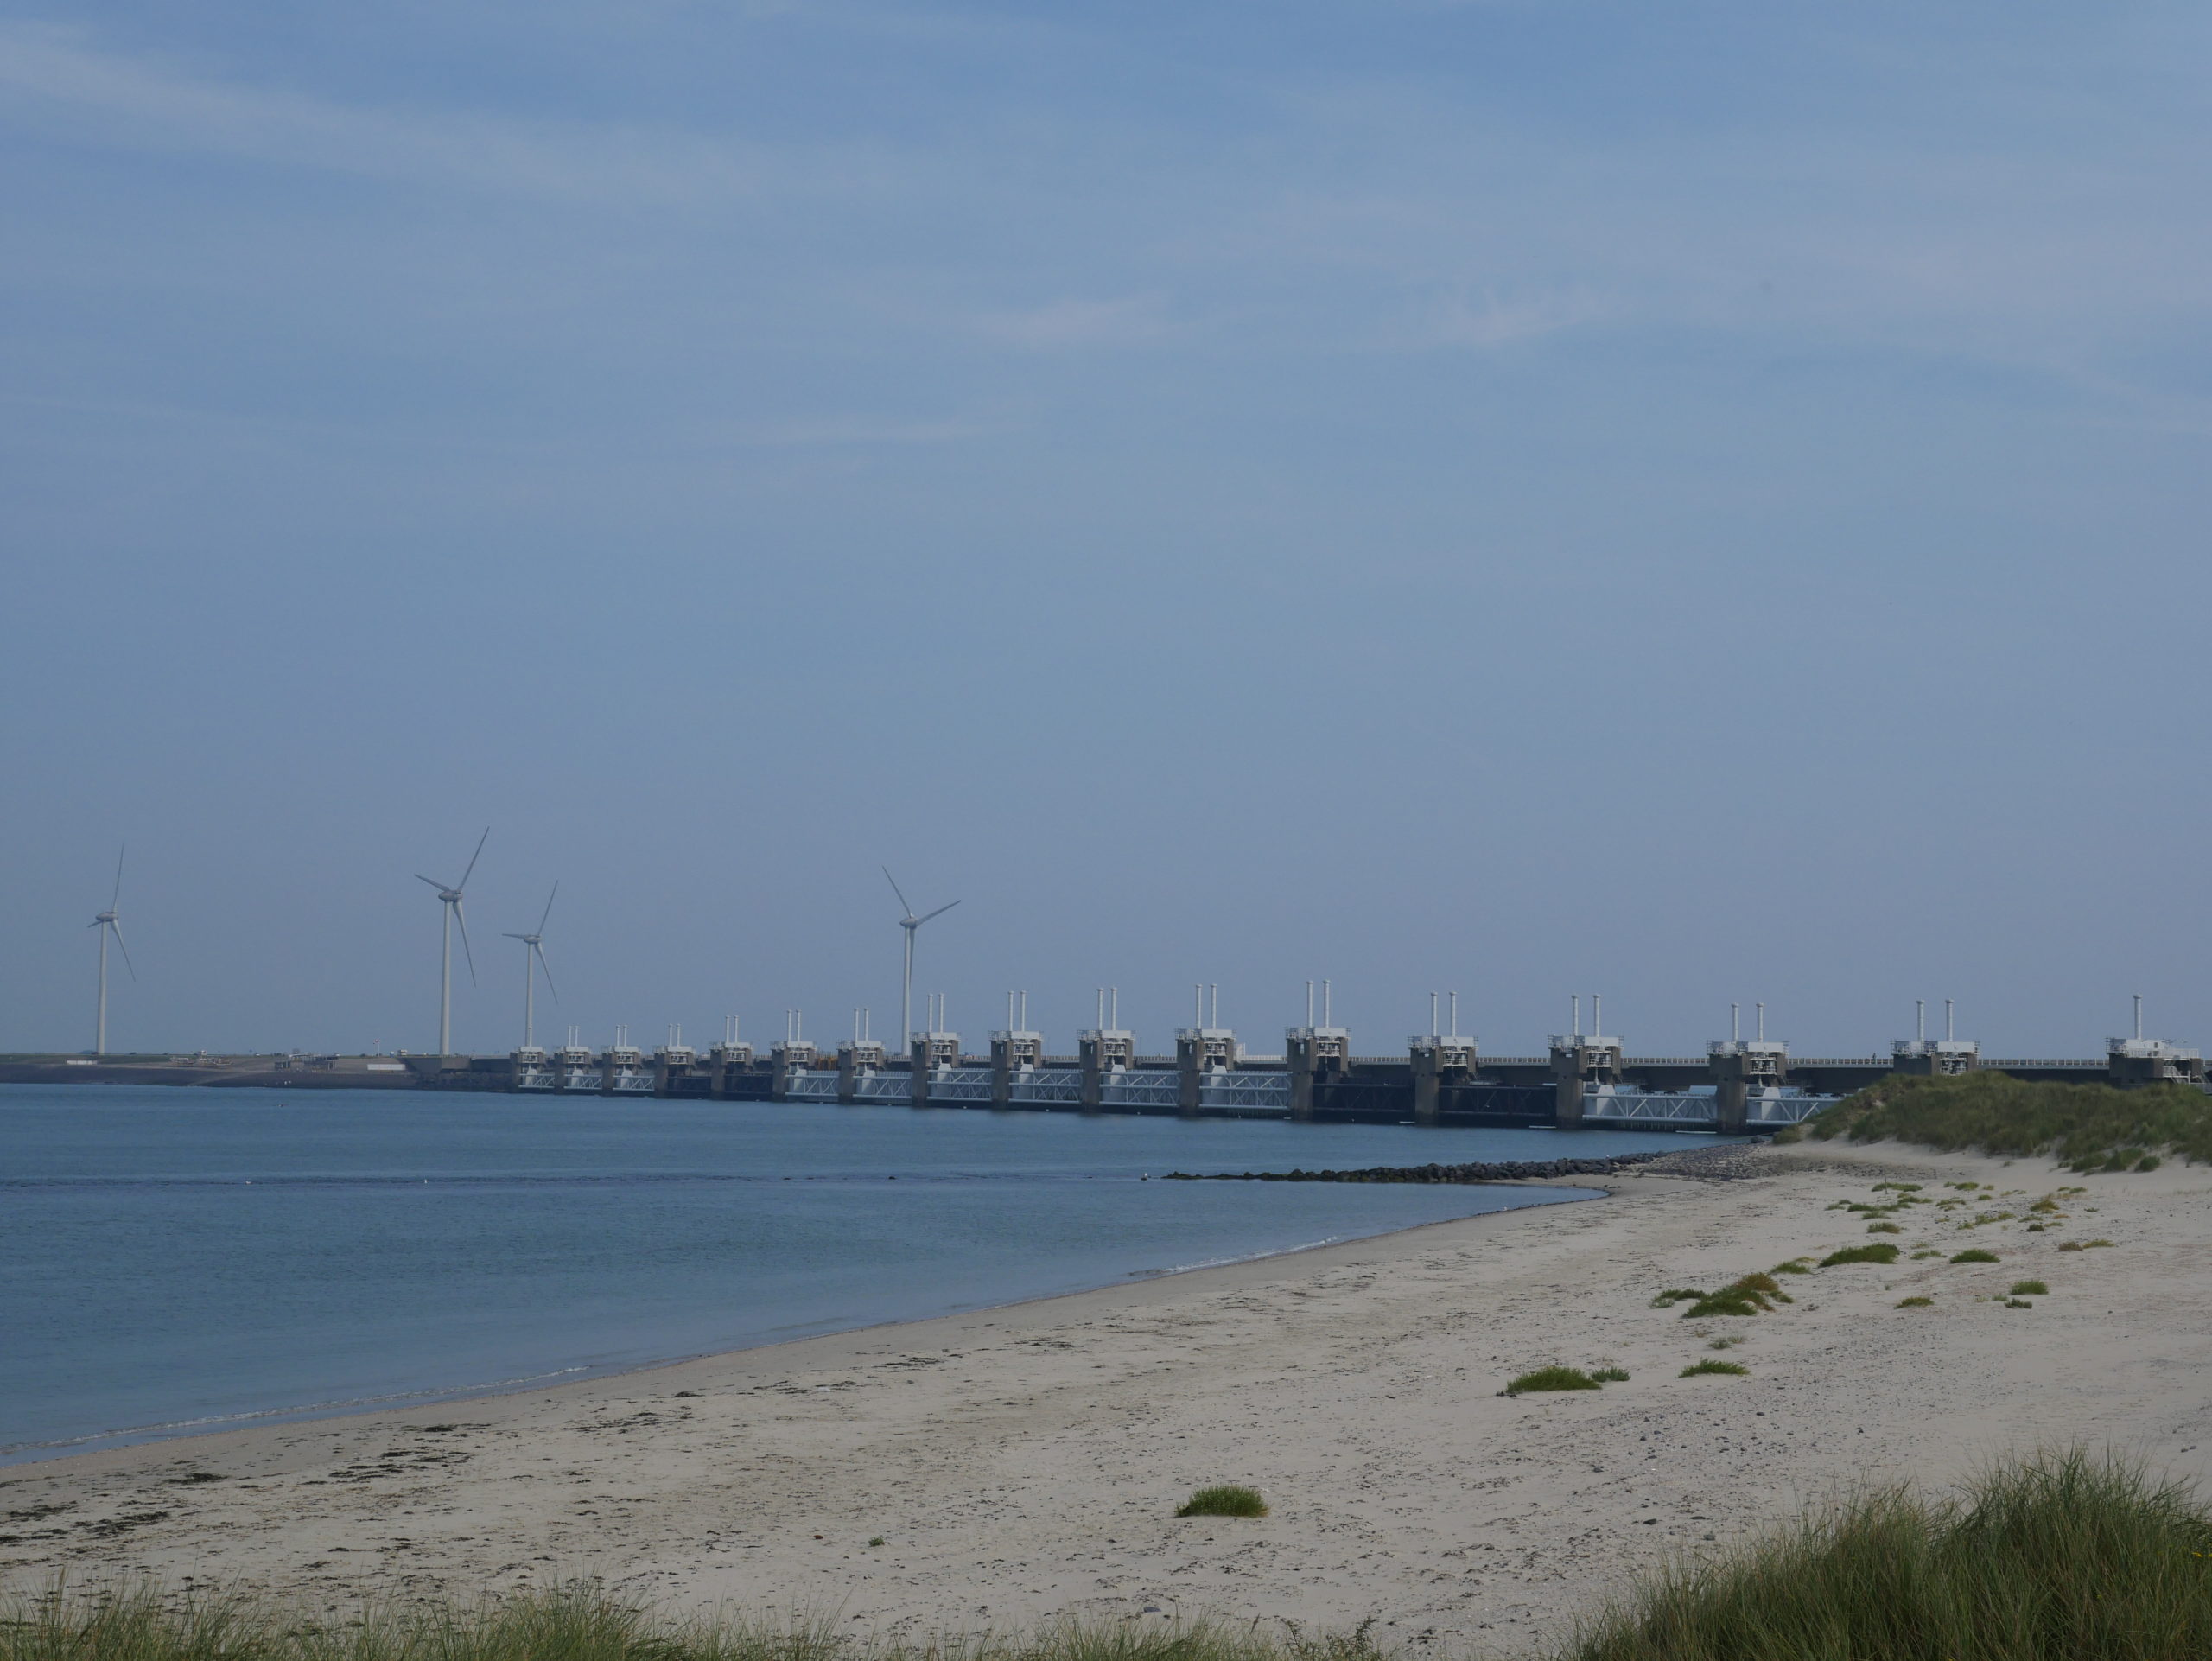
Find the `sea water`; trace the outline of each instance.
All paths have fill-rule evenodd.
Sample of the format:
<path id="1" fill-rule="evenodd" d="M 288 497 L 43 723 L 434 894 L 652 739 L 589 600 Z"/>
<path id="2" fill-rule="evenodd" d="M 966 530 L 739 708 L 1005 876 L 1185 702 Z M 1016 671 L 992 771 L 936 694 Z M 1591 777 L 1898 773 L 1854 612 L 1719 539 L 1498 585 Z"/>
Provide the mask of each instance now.
<path id="1" fill-rule="evenodd" d="M 1592 1155 L 1682 1144 L 1668 1134 L 1300 1124 L 1128 1116 L 446 1093 L 91 1086 L 0 1086 L 0 1456 L 10 1460 L 252 1422 L 569 1380 L 652 1362 L 1022 1300 L 1529 1204 L 1559 1203 L 1587 1191 L 1457 1187 L 1160 1181 L 1167 1171 L 1277 1170 Z"/>

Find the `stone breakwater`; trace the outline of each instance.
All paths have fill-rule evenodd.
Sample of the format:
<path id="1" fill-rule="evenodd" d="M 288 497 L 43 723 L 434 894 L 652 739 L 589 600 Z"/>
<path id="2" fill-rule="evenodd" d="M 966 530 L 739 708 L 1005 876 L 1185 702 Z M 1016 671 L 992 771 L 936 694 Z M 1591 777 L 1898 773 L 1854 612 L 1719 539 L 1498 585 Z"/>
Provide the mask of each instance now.
<path id="1" fill-rule="evenodd" d="M 1680 1157 L 1660 1150 L 1603 1157 L 1481 1162 L 1447 1165 L 1432 1164 L 1406 1168 L 1378 1167 L 1351 1170 L 1292 1170 L 1287 1173 L 1259 1172 L 1198 1174 L 1168 1173 L 1166 1180 L 1462 1184 L 1577 1176 L 1603 1176 L 1662 1158 Z"/>

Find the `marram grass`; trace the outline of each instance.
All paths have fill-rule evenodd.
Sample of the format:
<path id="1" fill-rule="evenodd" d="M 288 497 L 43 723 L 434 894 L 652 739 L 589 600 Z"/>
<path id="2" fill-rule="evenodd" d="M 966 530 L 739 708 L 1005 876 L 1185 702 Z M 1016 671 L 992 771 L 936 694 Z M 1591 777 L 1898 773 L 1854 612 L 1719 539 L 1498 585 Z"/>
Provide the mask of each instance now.
<path id="1" fill-rule="evenodd" d="M 2046 1153 L 2080 1173 L 2157 1170 L 2162 1152 L 2212 1162 L 2212 1097 L 2192 1086 L 2170 1083 L 2123 1090 L 2101 1083 L 2073 1084 L 2024 1081 L 1997 1071 L 1983 1071 L 1955 1077 L 1888 1079 L 1854 1094 L 1778 1135 L 1777 1141 L 1845 1136 L 1853 1141 L 1897 1140 L 1948 1150 L 1978 1149 L 1991 1154 L 2014 1157 Z M 1978 1185 L 1960 1181 L 1945 1186 L 1965 1192 Z"/>
<path id="2" fill-rule="evenodd" d="M 1516 1377 L 1507 1385 L 1504 1393 L 1510 1396 L 1535 1392 L 1599 1390 L 1602 1387 L 1602 1381 L 1579 1369 L 1554 1364 Z"/>
<path id="3" fill-rule="evenodd" d="M 2002 1464 L 1955 1501 L 1929 1501 L 1904 1488 L 1876 1491 L 1732 1554 L 1676 1564 L 1552 1654 L 1552 1661 L 2197 1661 L 2212 1654 L 2212 1517 L 2190 1489 L 2152 1479 L 2139 1466 L 2075 1452 Z M 749 1625 L 741 1620 L 669 1620 L 594 1582 L 474 1603 L 327 1615 L 205 1590 L 176 1594 L 144 1581 L 104 1594 L 59 1591 L 0 1601 L 0 1661 L 1389 1661 L 1365 1626 L 1338 1636 L 1310 1636 L 1288 1620 L 1227 1624 L 1143 1617 L 1070 1620 L 1022 1632 L 903 1644 L 850 1636 L 842 1624 Z"/>
<path id="4" fill-rule="evenodd" d="M 1675 1567 L 1588 1628 L 1561 1661 L 2200 1661 L 2212 1652 L 2212 1518 L 2191 1490 L 2152 1479 L 2140 1467 L 2075 1452 L 2002 1464 L 1955 1503 L 1931 1502 L 1903 1489 L 1876 1492 L 1737 1555 Z"/>
<path id="5" fill-rule="evenodd" d="M 1199 1488 L 1175 1513 L 1178 1518 L 1201 1517 L 1258 1518 L 1267 1516 L 1269 1508 L 1259 1491 L 1246 1486 L 1224 1484 Z"/>
<path id="6" fill-rule="evenodd" d="M 58 1593 L 0 1604 L 0 1661 L 1384 1661 L 1363 1630 L 1336 1637 L 1313 1637 L 1285 1624 L 1268 1632 L 1254 1625 L 1147 1617 L 1059 1621 L 1023 1632 L 896 1644 L 852 1636 L 846 1623 L 754 1626 L 740 1620 L 668 1620 L 594 1583 L 582 1582 L 555 1591 L 467 1605 L 310 1618 L 278 1604 L 203 1592 L 168 1596 L 149 1583 L 105 1596 Z"/>

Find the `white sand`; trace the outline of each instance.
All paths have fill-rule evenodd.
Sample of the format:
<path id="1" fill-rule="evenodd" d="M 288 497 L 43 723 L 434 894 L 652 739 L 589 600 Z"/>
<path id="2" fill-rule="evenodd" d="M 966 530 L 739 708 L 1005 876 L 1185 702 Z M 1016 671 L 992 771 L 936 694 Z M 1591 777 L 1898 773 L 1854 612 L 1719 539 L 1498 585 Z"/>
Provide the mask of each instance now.
<path id="1" fill-rule="evenodd" d="M 1207 1611 L 1342 1629 L 1372 1616 L 1385 1640 L 1511 1651 L 1563 1637 L 1573 1620 L 1668 1554 L 1713 1550 L 1866 1480 L 1953 1480 L 1992 1454 L 2074 1441 L 2120 1447 L 2195 1477 L 2212 1463 L 2212 1171 L 2069 1178 L 2049 1166 L 1888 1149 L 1767 1152 L 1752 1181 L 1624 1177 L 1609 1200 L 1472 1219 L 1344 1246 L 960 1317 L 730 1354 L 543 1392 L 205 1437 L 0 1470 L 0 1573 L 18 1585 L 138 1569 L 271 1588 L 338 1607 L 363 1593 L 470 1592 L 591 1573 L 679 1608 L 724 1602 L 779 1618 L 829 1610 L 853 1632 L 974 1632 L 1075 1611 L 1149 1620 Z M 1998 1250 L 1995 1267 L 1908 1261 L 1784 1279 L 1797 1301 L 1757 1321 L 1690 1321 L 1648 1302 L 1663 1287 L 1712 1286 L 1789 1257 L 1867 1241 L 1865 1219 L 1825 1206 L 1868 1192 L 1887 1174 L 1992 1181 L 2024 1203 L 2069 1181 L 2089 1189 L 2047 1233 L 2013 1220 L 1964 1231 L 1918 1209 L 1897 1242 Z M 1596 1392 L 1503 1398 L 1507 1378 L 1550 1361 L 1628 1368 L 1633 1379 Z M 1173 1519 L 1173 1507 L 1198 1484 L 1250 1481 L 1274 1504 L 1265 1520 Z M 1748 1378 L 1676 1377 L 1725 1332 L 1741 1332 Z M 2028 1311 L 1987 1300 L 2027 1276 L 2052 1286 Z M 2062 1254 L 2061 1242 L 2100 1236 L 2116 1247 Z M 1934 1295 L 1935 1312 L 1894 1309 L 1910 1293 Z"/>

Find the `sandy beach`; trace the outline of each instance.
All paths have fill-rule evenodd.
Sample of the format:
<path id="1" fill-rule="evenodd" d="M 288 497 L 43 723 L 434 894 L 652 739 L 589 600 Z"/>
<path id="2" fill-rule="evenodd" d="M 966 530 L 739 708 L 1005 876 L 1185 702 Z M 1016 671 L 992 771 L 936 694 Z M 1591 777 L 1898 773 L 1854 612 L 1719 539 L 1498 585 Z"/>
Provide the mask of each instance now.
<path id="1" fill-rule="evenodd" d="M 2212 1475 L 2212 1172 L 2193 1168 L 2075 1178 L 2043 1161 L 1815 1146 L 1728 1154 L 1740 1178 L 1647 1173 L 1594 1182 L 1608 1197 L 1441 1224 L 1352 1244 L 971 1314 L 738 1352 L 562 1388 L 329 1421 L 280 1424 L 0 1469 L 0 1573 L 17 1587 L 140 1571 L 270 1590 L 329 1608 L 374 1594 L 472 1593 L 588 1574 L 677 1609 L 724 1604 L 776 1619 L 830 1615 L 852 1632 L 917 1635 L 1022 1625 L 1065 1613 L 1150 1620 L 1206 1613 L 1343 1630 L 1370 1619 L 1386 1642 L 1512 1653 L 1563 1639 L 1573 1621 L 1669 1555 L 1712 1550 L 1859 1484 L 1910 1477 L 1940 1486 L 1997 1454 L 2077 1441 L 2128 1450 L 2177 1473 Z M 1913 1210 L 1890 1241 L 1943 1255 L 1784 1278 L 1796 1301 L 1757 1320 L 1687 1321 L 1651 1297 L 1869 1240 L 1865 1218 L 1837 1209 L 1891 1179 L 1965 1205 Z M 1507 1379 L 1548 1362 L 1626 1368 L 1631 1378 L 1596 1392 L 1503 1397 Z M 1171 1517 L 1192 1487 L 1225 1480 L 1262 1488 L 1274 1514 L 1255 1522 Z M 1748 1377 L 1677 1377 L 1728 1333 Z M 2005 1307 L 2006 1289 L 2028 1277 L 2050 1285 L 2029 1309 Z M 2068 1185 L 2062 1217 L 2027 1215 L 2025 1204 Z M 1999 1264 L 1949 1263 L 1967 1245 L 1997 1251 Z"/>

